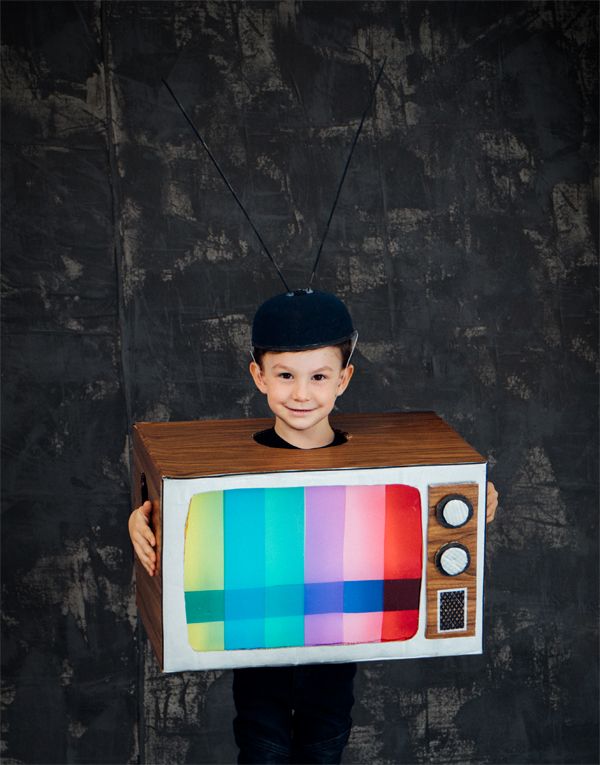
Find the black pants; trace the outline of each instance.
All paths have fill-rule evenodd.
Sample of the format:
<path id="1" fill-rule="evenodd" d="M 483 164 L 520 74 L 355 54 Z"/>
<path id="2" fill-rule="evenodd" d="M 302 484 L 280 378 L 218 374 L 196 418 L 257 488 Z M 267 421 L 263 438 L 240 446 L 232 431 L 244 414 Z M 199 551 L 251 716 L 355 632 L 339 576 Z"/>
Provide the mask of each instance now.
<path id="1" fill-rule="evenodd" d="M 356 664 L 323 664 L 292 667 L 256 668 L 234 670 L 233 692 L 237 715 L 234 721 L 235 740 L 240 750 L 237 763 L 339 763 L 349 736 L 352 722 L 350 714 L 353 703 L 353 681 L 356 670 Z"/>

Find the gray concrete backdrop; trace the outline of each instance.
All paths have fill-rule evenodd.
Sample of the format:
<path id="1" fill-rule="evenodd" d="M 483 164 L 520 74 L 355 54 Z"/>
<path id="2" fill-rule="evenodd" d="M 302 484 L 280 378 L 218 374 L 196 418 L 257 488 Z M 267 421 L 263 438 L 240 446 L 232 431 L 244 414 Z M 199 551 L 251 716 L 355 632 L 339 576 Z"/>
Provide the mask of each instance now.
<path id="1" fill-rule="evenodd" d="M 348 763 L 597 763 L 597 209 L 598 5 L 594 2 L 2 2 L 3 383 L 3 714 L 2 763 L 232 763 L 230 674 L 221 672 L 160 676 L 136 619 L 126 522 L 129 510 L 129 427 L 131 422 L 264 415 L 267 409 L 247 376 L 249 321 L 257 304 L 281 288 L 245 221 L 159 81 L 165 76 L 191 113 L 295 288 L 305 285 L 347 152 L 381 58 L 387 56 L 386 70 L 348 175 L 320 268 L 318 285 L 345 298 L 360 330 L 356 377 L 340 405 L 345 411 L 436 410 L 489 458 L 503 507 L 487 538 L 485 654 L 475 657 L 361 665 Z"/>

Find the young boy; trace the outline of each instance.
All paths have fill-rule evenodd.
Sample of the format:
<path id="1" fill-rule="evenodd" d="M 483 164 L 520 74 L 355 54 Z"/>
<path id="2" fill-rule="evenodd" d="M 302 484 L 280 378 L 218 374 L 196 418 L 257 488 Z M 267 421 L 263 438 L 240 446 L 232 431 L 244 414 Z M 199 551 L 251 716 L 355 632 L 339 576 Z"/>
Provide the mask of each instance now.
<path id="1" fill-rule="evenodd" d="M 308 290 L 300 290 L 271 298 L 258 309 L 253 324 L 252 340 L 254 348 L 250 371 L 257 388 L 264 394 L 275 419 L 273 427 L 255 435 L 257 442 L 267 447 L 306 449 L 334 447 L 346 441 L 344 434 L 332 428 L 328 419 L 337 399 L 345 391 L 355 370 L 350 361 L 357 336 L 346 306 L 332 294 Z M 234 721 L 235 738 L 239 748 L 238 763 L 339 763 L 350 733 L 355 663 L 234 669 L 233 691 L 237 715 Z M 151 504 L 147 502 L 130 515 L 129 530 L 136 553 L 150 575 L 155 575 L 155 538 L 150 527 Z M 497 494 L 492 484 L 487 485 L 487 522 L 493 519 L 497 505 Z"/>

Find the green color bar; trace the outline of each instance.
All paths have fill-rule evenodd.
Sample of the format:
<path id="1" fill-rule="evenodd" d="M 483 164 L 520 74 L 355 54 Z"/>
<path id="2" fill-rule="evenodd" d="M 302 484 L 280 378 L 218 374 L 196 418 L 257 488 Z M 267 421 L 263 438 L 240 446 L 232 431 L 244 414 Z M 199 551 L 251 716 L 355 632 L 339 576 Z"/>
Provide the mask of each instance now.
<path id="1" fill-rule="evenodd" d="M 265 581 L 266 591 L 265 614 L 265 647 L 274 647 L 302 645 L 304 640 L 304 489 L 300 487 L 265 489 Z M 281 602 L 282 594 L 285 594 L 285 604 Z M 289 616 L 281 616 L 287 612 Z"/>

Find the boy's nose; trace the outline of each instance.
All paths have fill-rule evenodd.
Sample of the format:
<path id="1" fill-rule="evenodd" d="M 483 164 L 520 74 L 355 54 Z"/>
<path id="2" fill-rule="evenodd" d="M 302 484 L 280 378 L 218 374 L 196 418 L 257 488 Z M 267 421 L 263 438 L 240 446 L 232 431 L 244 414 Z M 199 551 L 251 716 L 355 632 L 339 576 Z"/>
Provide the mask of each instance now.
<path id="1" fill-rule="evenodd" d="M 308 388 L 305 382 L 297 382 L 294 388 L 294 396 L 295 400 L 302 401 L 306 401 L 309 399 Z"/>

